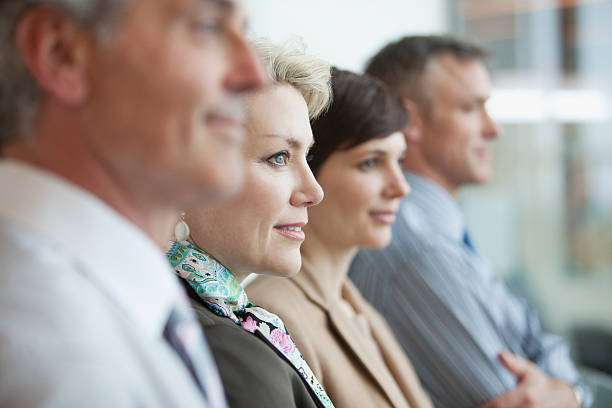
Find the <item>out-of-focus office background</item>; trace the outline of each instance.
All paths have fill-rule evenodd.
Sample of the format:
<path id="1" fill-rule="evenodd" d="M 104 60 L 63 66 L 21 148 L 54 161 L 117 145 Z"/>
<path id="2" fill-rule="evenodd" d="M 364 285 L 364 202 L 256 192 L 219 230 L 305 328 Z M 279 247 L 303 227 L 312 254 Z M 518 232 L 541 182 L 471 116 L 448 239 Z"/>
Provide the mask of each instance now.
<path id="1" fill-rule="evenodd" d="M 383 0 L 376 2 L 364 0 L 283 0 L 251 0 L 247 2 L 254 34 L 280 41 L 299 35 L 307 42 L 310 51 L 338 66 L 361 72 L 367 58 L 387 42 L 407 34 L 451 33 L 466 36 L 488 46 L 495 56 L 490 65 L 494 86 L 493 96 L 488 106 L 492 115 L 501 125 L 503 134 L 495 145 L 495 180 L 487 186 L 467 189 L 460 198 L 480 247 L 490 258 L 496 271 L 506 279 L 515 292 L 529 300 L 539 311 L 546 329 L 572 340 L 576 358 L 582 365 L 612 373 L 612 0 Z M 612 401 L 602 388 L 597 406 L 610 408 Z M 590 381 L 597 383 L 607 380 L 593 373 Z"/>

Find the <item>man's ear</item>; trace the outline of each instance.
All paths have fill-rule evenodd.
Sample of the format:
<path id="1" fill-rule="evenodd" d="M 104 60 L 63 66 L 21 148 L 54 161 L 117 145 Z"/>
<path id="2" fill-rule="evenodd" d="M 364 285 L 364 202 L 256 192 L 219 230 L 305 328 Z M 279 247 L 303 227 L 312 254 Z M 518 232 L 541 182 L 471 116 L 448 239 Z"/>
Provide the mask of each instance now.
<path id="1" fill-rule="evenodd" d="M 421 140 L 422 136 L 423 124 L 423 113 L 420 107 L 411 99 L 404 97 L 403 96 L 402 101 L 409 118 L 408 123 L 404 131 L 407 143 L 417 143 Z"/>
<path id="2" fill-rule="evenodd" d="M 66 104 L 74 106 L 81 104 L 86 98 L 88 91 L 87 73 L 88 43 L 91 39 L 76 23 L 65 14 L 58 10 L 47 6 L 35 6 L 26 12 L 18 23 L 15 34 L 17 50 L 30 72 L 44 92 Z"/>

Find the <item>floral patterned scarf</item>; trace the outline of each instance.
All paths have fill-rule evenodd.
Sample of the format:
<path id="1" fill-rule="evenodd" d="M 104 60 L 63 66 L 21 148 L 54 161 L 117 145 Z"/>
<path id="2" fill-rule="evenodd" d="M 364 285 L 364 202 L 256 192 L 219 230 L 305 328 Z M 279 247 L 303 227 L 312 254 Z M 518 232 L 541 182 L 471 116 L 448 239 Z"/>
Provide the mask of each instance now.
<path id="1" fill-rule="evenodd" d="M 187 281 L 207 307 L 216 314 L 230 319 L 247 331 L 254 334 L 258 332 L 294 366 L 325 407 L 333 407 L 333 404 L 300 353 L 280 318 L 264 309 L 249 302 L 246 293 L 240 284 L 228 270 L 210 255 L 189 242 L 174 242 L 166 254 L 174 270 L 179 276 Z"/>

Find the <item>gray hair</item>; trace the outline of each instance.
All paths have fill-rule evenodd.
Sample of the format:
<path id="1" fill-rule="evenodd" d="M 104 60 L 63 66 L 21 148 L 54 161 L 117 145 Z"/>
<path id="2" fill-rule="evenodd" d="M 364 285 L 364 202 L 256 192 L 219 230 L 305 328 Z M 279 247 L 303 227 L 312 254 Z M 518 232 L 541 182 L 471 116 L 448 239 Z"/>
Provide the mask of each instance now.
<path id="1" fill-rule="evenodd" d="M 457 58 L 465 60 L 475 60 L 486 61 L 490 56 L 489 51 L 476 43 L 457 37 L 445 35 L 435 35 L 417 36 L 407 36 L 388 44 L 384 47 L 368 61 L 365 71 L 368 75 L 375 77 L 383 81 L 392 93 L 399 97 L 407 97 L 426 105 L 430 102 L 426 96 L 422 80 L 428 62 L 443 54 L 450 54 Z"/>
<path id="2" fill-rule="evenodd" d="M 321 59 L 306 53 L 304 43 L 297 39 L 278 45 L 263 39 L 253 40 L 256 49 L 263 60 L 269 76 L 274 83 L 291 85 L 299 91 L 306 101 L 310 119 L 316 118 L 328 108 L 332 100 L 331 81 L 331 66 Z"/>
<path id="3" fill-rule="evenodd" d="M 15 39 L 15 30 L 20 19 L 27 10 L 36 6 L 46 6 L 58 8 L 82 25 L 92 27 L 97 37 L 101 39 L 106 38 L 112 31 L 113 24 L 123 6 L 128 0 L 1 0 L 0 5 L 0 150 L 10 142 L 18 138 L 33 137 L 33 125 L 43 93 L 25 65 L 16 48 Z"/>

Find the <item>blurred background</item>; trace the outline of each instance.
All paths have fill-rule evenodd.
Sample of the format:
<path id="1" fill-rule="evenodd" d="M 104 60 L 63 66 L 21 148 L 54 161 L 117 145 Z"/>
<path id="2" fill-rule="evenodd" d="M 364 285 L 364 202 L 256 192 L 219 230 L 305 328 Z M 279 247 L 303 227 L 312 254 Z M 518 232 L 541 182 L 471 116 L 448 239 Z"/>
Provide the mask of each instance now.
<path id="1" fill-rule="evenodd" d="M 545 328 L 572 341 L 575 357 L 598 393 L 598 407 L 612 407 L 608 375 L 612 375 L 612 0 L 383 0 L 376 2 L 361 0 L 283 0 L 247 0 L 253 33 L 280 42 L 298 35 L 304 39 L 311 52 L 342 68 L 362 72 L 366 60 L 387 42 L 408 34 L 450 33 L 465 36 L 487 46 L 496 56 L 489 64 L 495 88 L 488 106 L 492 115 L 501 125 L 503 134 L 495 145 L 495 180 L 487 186 L 470 188 L 462 193 L 460 200 L 479 245 L 516 294 L 528 299 L 539 311 Z"/>

